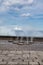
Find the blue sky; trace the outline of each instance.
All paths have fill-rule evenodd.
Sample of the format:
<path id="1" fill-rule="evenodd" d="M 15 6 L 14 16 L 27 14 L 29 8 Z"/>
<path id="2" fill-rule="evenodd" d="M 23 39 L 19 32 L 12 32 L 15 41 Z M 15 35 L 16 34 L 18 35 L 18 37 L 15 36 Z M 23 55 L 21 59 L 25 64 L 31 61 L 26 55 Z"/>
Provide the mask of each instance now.
<path id="1" fill-rule="evenodd" d="M 2 32 L 3 32 L 2 30 L 6 31 L 6 29 L 7 29 L 8 32 L 8 27 L 9 29 L 13 29 L 14 28 L 14 29 L 17 28 L 17 29 L 20 28 L 24 30 L 38 30 L 39 31 L 39 30 L 42 30 L 43 31 L 43 0 L 0 0 L 0 31 L 3 34 Z M 5 28 L 7 28 L 5 29 Z M 18 27 L 18 28 L 17 27 Z M 4 34 L 5 34 L 5 33 Z"/>

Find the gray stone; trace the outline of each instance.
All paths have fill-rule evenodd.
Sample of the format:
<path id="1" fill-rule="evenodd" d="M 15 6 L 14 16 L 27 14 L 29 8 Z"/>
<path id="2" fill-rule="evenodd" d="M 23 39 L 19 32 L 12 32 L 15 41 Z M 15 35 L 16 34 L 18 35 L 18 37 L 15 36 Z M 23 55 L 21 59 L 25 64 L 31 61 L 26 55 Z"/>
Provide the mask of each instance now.
<path id="1" fill-rule="evenodd" d="M 0 55 L 2 53 L 1 49 L 0 51 Z"/>
<path id="2" fill-rule="evenodd" d="M 7 64 L 5 63 L 7 62 L 0 62 L 0 65 L 2 64 L 3 65 Z"/>
<path id="3" fill-rule="evenodd" d="M 29 62 L 29 65 L 38 65 L 38 63 L 36 62 Z"/>
<path id="4" fill-rule="evenodd" d="M 16 54 L 22 54 L 22 51 L 16 51 Z"/>
<path id="5" fill-rule="evenodd" d="M 18 64 L 18 62 L 14 62 L 11 61 L 7 63 L 11 65 L 14 64 Z"/>
<path id="6" fill-rule="evenodd" d="M 10 52 L 6 50 L 1 52 L 3 53 L 1 54 L 8 54 Z"/>
<path id="7" fill-rule="evenodd" d="M 14 54 L 8 54 L 8 57 L 16 56 Z"/>
<path id="8" fill-rule="evenodd" d="M 9 51 L 10 54 L 15 54 L 17 52 L 15 51 Z"/>
<path id="9" fill-rule="evenodd" d="M 29 54 L 30 51 L 22 51 L 24 55 L 25 54 Z"/>

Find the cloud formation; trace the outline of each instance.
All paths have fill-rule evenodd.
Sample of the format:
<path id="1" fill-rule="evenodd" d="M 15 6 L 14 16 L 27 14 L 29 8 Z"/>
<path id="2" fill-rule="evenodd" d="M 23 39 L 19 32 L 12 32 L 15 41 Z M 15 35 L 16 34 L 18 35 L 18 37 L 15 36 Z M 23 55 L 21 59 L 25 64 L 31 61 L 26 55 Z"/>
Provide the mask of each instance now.
<path id="1" fill-rule="evenodd" d="M 13 5 L 29 5 L 33 3 L 33 0 L 1 0 L 3 1 L 0 0 L 1 5 L 0 8 L 1 11 L 4 11 L 8 9 Z"/>
<path id="2" fill-rule="evenodd" d="M 14 30 L 18 30 L 18 29 L 21 30 L 21 27 L 19 28 L 19 27 L 17 28 L 16 26 L 14 29 L 13 26 L 10 27 L 7 27 L 5 26 L 4 28 L 3 25 L 7 25 L 8 26 L 8 25 L 13 25 L 14 24 L 14 25 L 19 25 L 19 24 L 22 25 L 23 28 L 23 30 L 26 30 L 26 31 L 29 30 L 30 31 L 30 30 L 37 30 L 38 29 L 39 30 L 39 29 L 42 29 L 43 30 L 42 28 L 43 28 L 43 0 L 0 0 L 0 27 L 2 25 L 2 27 L 0 28 L 1 31 L 0 34 L 8 34 L 9 35 L 9 34 L 12 34 L 12 35 L 15 34 Z M 40 34 L 39 32 L 38 34 Z M 32 25 L 32 26 L 29 26 Z M 5 32 L 5 31 L 7 31 Z M 23 26 L 24 26 L 24 27 Z M 7 30 L 6 29 L 7 29 Z M 12 32 L 13 31 L 13 32 Z M 10 32 L 11 32 L 11 33 Z M 36 34 L 36 33 L 35 33 Z"/>
<path id="3" fill-rule="evenodd" d="M 24 13 L 22 14 L 21 15 L 21 16 L 26 17 L 30 17 L 32 15 L 29 13 Z"/>
<path id="4" fill-rule="evenodd" d="M 4 0 L 3 5 L 8 6 L 12 5 L 15 4 L 13 5 L 18 4 L 22 4 L 20 5 L 24 4 L 22 5 L 27 4 L 32 4 L 33 2 L 33 0 Z"/>
<path id="5" fill-rule="evenodd" d="M 24 28 L 20 26 L 15 25 L 17 26 L 14 25 L 12 26 L 0 26 L 0 35 L 11 36 L 33 36 L 34 38 L 34 36 L 38 37 L 42 37 L 43 35 L 42 31 L 43 33 L 43 31 L 34 30 L 33 28 L 33 31 L 31 26 L 28 30 L 24 29 L 27 27 Z M 29 27 L 29 26 L 28 25 L 28 27 Z"/>

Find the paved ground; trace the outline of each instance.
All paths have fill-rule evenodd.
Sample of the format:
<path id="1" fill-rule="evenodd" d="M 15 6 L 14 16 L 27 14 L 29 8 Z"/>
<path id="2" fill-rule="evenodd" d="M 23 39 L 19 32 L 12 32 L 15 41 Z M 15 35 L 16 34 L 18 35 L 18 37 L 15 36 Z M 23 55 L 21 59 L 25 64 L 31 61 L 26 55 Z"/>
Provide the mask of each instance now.
<path id="1" fill-rule="evenodd" d="M 22 45 L 21 43 L 21 45 L 15 44 L 0 44 L 0 50 L 4 50 L 2 49 L 7 50 L 18 50 L 19 51 L 26 50 L 30 51 L 28 50 L 37 51 L 43 51 L 43 43 L 32 43 L 34 44 L 25 45 L 27 44 Z"/>
<path id="2" fill-rule="evenodd" d="M 43 52 L 41 51 L 12 51 L 4 50 L 6 51 L 2 50 L 4 51 L 0 50 L 0 65 L 43 65 Z"/>
<path id="3" fill-rule="evenodd" d="M 43 65 L 43 43 L 36 43 L 34 44 L 24 45 L 10 44 L 0 44 L 0 65 Z"/>

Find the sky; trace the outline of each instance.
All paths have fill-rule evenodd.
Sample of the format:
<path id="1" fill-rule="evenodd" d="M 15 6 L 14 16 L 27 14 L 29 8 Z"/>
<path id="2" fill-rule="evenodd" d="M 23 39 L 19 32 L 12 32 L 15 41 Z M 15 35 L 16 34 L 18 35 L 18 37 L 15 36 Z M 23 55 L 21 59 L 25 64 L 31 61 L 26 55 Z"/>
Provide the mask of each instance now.
<path id="1" fill-rule="evenodd" d="M 21 30 L 28 31 L 26 30 L 31 31 L 29 30 L 36 31 L 43 31 L 43 0 L 0 0 L 0 34 L 5 34 L 3 35 L 7 34 L 13 34 L 15 33 L 11 31 L 13 30 Z M 11 32 L 12 33 L 10 33 L 10 32 Z"/>

